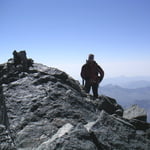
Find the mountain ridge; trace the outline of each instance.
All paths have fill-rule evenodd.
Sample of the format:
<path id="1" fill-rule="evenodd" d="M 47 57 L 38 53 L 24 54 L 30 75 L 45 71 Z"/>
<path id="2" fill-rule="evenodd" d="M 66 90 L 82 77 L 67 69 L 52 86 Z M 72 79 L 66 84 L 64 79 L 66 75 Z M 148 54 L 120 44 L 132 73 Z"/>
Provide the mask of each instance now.
<path id="1" fill-rule="evenodd" d="M 104 79 L 103 83 L 102 81 L 102 86 L 104 86 L 110 84 L 115 85 L 113 86 L 117 85 L 124 88 L 133 89 L 137 88 L 150 87 L 150 77 L 148 76 L 137 76 L 129 77 L 121 76 L 119 77 L 108 78 Z"/>
<path id="2" fill-rule="evenodd" d="M 86 94 L 83 90 L 79 82 L 70 77 L 68 74 L 55 68 L 48 67 L 44 65 L 35 63 L 26 71 L 22 71 L 22 64 L 15 68 L 13 62 L 9 62 L 9 68 L 7 67 L 7 63 L 0 65 L 0 81 L 2 85 L 2 90 L 0 90 L 0 100 L 5 102 L 9 123 L 4 122 L 0 122 L 0 149 L 16 150 L 68 150 L 72 149 L 77 150 L 109 150 L 113 149 L 120 150 L 128 149 L 137 150 L 137 149 L 144 150 L 148 150 L 150 147 L 150 124 L 145 121 L 139 120 L 135 118 L 131 119 L 123 118 L 123 108 L 119 105 L 115 99 L 101 94 L 94 102 L 90 95 Z M 4 110 L 4 102 L 0 109 L 0 116 L 7 117 L 3 110 Z"/>

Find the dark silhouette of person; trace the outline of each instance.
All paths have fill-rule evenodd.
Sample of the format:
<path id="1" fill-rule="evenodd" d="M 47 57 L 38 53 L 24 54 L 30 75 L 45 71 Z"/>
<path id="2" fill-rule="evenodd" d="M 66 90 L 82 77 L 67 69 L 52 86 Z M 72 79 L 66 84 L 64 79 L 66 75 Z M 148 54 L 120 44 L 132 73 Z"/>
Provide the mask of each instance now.
<path id="1" fill-rule="evenodd" d="M 23 70 L 27 70 L 28 68 L 28 60 L 26 54 L 26 52 L 24 51 L 17 52 L 15 49 L 13 52 L 14 59 L 14 63 L 15 67 L 18 65 L 22 65 L 23 69 Z"/>
<path id="2" fill-rule="evenodd" d="M 15 68 L 18 64 L 21 64 L 21 60 L 19 56 L 17 51 L 15 49 L 13 52 L 14 59 L 13 57 L 14 61 Z"/>
<path id="3" fill-rule="evenodd" d="M 84 82 L 85 79 L 84 91 L 85 89 L 86 93 L 89 93 L 92 86 L 92 90 L 94 99 L 98 98 L 98 88 L 99 84 L 102 80 L 104 76 L 104 72 L 102 68 L 98 65 L 94 59 L 94 55 L 93 54 L 89 54 L 88 61 L 87 59 L 86 64 L 83 65 L 81 71 L 81 76 Z"/>

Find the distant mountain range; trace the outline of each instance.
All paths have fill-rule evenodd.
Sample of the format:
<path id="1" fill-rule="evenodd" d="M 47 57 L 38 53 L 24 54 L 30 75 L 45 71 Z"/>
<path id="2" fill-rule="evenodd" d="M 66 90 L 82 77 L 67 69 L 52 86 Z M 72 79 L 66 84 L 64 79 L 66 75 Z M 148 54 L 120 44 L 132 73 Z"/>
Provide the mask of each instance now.
<path id="1" fill-rule="evenodd" d="M 115 98 L 119 104 L 121 104 L 124 108 L 129 107 L 134 104 L 136 104 L 143 108 L 147 111 L 148 115 L 148 120 L 150 123 L 150 78 L 148 77 L 135 77 L 130 78 L 126 77 L 120 77 L 118 78 L 113 78 L 104 80 L 104 81 L 100 88 L 99 89 L 99 93 L 102 94 Z"/>
<path id="2" fill-rule="evenodd" d="M 119 77 L 111 78 L 107 78 L 103 80 L 102 85 L 102 86 L 110 84 L 115 85 L 117 85 L 124 88 L 134 89 L 137 88 L 150 87 L 150 77 L 148 76 L 131 77 L 130 77 L 121 76 Z"/>
<path id="3" fill-rule="evenodd" d="M 112 97 L 114 97 L 118 102 L 119 103 L 125 107 L 127 107 L 135 103 L 135 102 L 144 101 L 150 101 L 150 87 L 146 87 L 142 88 L 131 89 L 123 88 L 119 86 L 111 85 L 110 84 L 105 86 L 104 86 L 99 89 L 100 90 L 99 93 L 102 94 Z"/>

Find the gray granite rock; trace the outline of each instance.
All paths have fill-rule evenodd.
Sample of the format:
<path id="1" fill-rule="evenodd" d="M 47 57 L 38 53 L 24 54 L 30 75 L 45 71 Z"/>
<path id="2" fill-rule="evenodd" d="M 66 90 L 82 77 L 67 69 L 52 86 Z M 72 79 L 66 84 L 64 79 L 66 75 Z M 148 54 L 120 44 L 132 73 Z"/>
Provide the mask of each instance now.
<path id="1" fill-rule="evenodd" d="M 101 148 L 101 149 L 108 150 L 113 150 L 111 149 L 120 150 L 131 150 L 129 149 L 136 150 L 148 150 L 150 147 L 150 139 L 146 138 L 145 137 L 145 132 L 141 134 L 138 134 L 137 130 L 135 129 L 134 125 L 128 122 L 122 118 L 119 118 L 115 116 L 110 115 L 104 111 L 103 110 L 100 114 L 99 118 L 89 126 L 90 125 L 86 125 L 86 128 L 87 126 L 90 133 L 94 136 L 97 141 L 97 142 Z"/>
<path id="2" fill-rule="evenodd" d="M 137 119 L 143 121 L 145 121 L 146 123 L 147 119 L 147 115 L 146 111 L 142 108 L 141 108 L 137 105 L 132 105 L 131 107 L 126 109 L 123 114 L 123 117 L 129 119 Z"/>
<path id="3" fill-rule="evenodd" d="M 1 93 L 1 98 L 3 94 L 4 103 L 1 103 L 0 111 L 0 115 L 8 116 L 8 130 L 9 128 L 8 136 L 13 139 L 17 149 L 20 150 L 92 150 L 105 150 L 109 149 L 118 150 L 130 149 L 135 150 L 139 149 L 142 150 L 148 150 L 150 145 L 149 132 L 149 126 L 148 122 L 144 128 L 138 128 L 136 123 L 122 117 L 123 113 L 123 108 L 119 105 L 115 99 L 102 95 L 98 99 L 94 100 L 82 90 L 79 82 L 70 77 L 67 73 L 57 69 L 34 63 L 28 70 L 23 72 L 18 68 L 14 68 L 11 60 L 9 63 L 0 65 L 0 80 L 3 90 Z M 5 107 L 5 114 L 1 109 Z M 2 124 L 6 127 L 6 123 Z M 6 140 L 5 144 L 7 144 Z"/>
<path id="4" fill-rule="evenodd" d="M 11 136 L 10 137 L 10 132 L 8 131 L 4 125 L 0 124 L 0 150 L 16 150 L 16 145 L 15 145 L 13 140 Z"/>

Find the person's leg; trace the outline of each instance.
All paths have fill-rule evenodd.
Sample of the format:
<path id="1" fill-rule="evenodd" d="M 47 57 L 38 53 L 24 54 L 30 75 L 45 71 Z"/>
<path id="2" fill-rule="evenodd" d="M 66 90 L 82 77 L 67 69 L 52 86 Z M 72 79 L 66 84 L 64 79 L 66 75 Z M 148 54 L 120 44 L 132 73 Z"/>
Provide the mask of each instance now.
<path id="1" fill-rule="evenodd" d="M 85 87 L 84 88 L 86 93 L 89 93 L 91 88 L 91 86 L 89 82 L 87 80 L 85 83 Z"/>
<path id="2" fill-rule="evenodd" d="M 93 84 L 92 87 L 93 94 L 94 98 L 98 98 L 98 84 L 96 83 L 97 84 Z"/>

